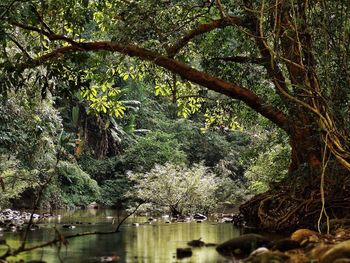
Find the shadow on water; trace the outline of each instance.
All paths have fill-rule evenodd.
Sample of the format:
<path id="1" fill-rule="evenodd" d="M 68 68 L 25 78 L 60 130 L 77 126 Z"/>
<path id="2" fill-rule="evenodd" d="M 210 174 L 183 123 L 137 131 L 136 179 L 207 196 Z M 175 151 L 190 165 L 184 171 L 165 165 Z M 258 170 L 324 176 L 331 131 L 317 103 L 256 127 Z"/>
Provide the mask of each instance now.
<path id="1" fill-rule="evenodd" d="M 109 235 L 94 235 L 70 239 L 67 247 L 62 246 L 59 252 L 58 247 L 48 247 L 40 249 L 21 255 L 16 258 L 9 258 L 9 262 L 18 262 L 21 258 L 26 262 L 30 260 L 42 260 L 49 263 L 64 262 L 72 263 L 87 262 L 101 262 L 107 259 L 114 259 L 119 258 L 117 262 L 155 263 L 174 262 L 190 262 L 194 263 L 217 262 L 229 262 L 216 252 L 215 246 L 192 248 L 192 258 L 176 259 L 176 249 L 188 247 L 187 242 L 200 238 L 206 243 L 221 243 L 240 234 L 239 230 L 229 223 L 216 223 L 209 220 L 199 223 L 194 222 L 186 223 L 168 223 L 162 218 L 149 224 L 146 217 L 131 217 L 122 225 L 120 233 Z M 56 211 L 62 215 L 61 219 L 54 219 L 42 223 L 39 229 L 29 233 L 28 245 L 33 245 L 50 240 L 54 237 L 54 225 L 62 234 L 71 234 L 90 231 L 109 231 L 115 229 L 118 216 L 122 218 L 117 210 L 98 210 Z M 22 233 L 4 233 L 3 237 L 9 245 L 15 247 L 19 246 Z M 66 224 L 73 224 L 75 229 L 68 229 L 61 227 Z"/>

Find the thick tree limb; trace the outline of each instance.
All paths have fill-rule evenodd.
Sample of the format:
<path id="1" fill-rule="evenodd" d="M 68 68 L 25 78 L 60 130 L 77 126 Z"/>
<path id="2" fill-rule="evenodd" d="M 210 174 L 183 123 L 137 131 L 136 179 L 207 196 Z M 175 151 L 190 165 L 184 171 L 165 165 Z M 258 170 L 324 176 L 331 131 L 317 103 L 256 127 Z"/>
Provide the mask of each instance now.
<path id="1" fill-rule="evenodd" d="M 187 65 L 170 58 L 176 55 L 190 40 L 197 36 L 211 31 L 218 28 L 222 28 L 233 25 L 239 26 L 243 26 L 245 22 L 244 17 L 227 16 L 220 19 L 211 21 L 210 23 L 202 24 L 188 33 L 180 39 L 172 46 L 167 49 L 168 58 L 157 53 L 132 45 L 123 45 L 107 41 L 84 43 L 78 43 L 64 36 L 44 32 L 40 29 L 33 27 L 17 23 L 13 23 L 13 25 L 29 30 L 33 30 L 43 34 L 51 40 L 63 40 L 73 45 L 59 48 L 31 62 L 31 66 L 35 66 L 57 58 L 67 53 L 78 51 L 95 51 L 104 50 L 121 53 L 130 56 L 135 56 L 143 60 L 147 60 L 180 75 L 180 76 L 193 82 L 233 98 L 243 101 L 250 107 L 272 121 L 278 126 L 286 131 L 289 131 L 287 119 L 284 113 L 265 103 L 261 98 L 251 91 L 241 86 L 228 82 L 192 68 Z"/>
<path id="2" fill-rule="evenodd" d="M 224 28 L 228 26 L 234 25 L 241 26 L 244 24 L 244 18 L 240 17 L 231 16 L 227 16 L 220 19 L 214 20 L 208 23 L 202 24 L 200 25 L 196 28 L 190 31 L 181 38 L 171 46 L 167 48 L 167 53 L 169 57 L 174 57 L 189 41 L 195 37 L 211 31 L 218 28 Z"/>
<path id="3" fill-rule="evenodd" d="M 237 84 L 231 83 L 219 78 L 210 75 L 206 73 L 193 68 L 188 65 L 155 52 L 130 44 L 125 45 L 116 43 L 109 41 L 98 41 L 96 42 L 91 42 L 79 43 L 79 45 L 75 45 L 59 48 L 30 62 L 30 63 L 20 65 L 16 68 L 23 68 L 34 67 L 44 63 L 61 57 L 68 53 L 76 52 L 99 51 L 105 51 L 118 52 L 133 57 L 137 57 L 143 60 L 149 61 L 170 71 L 179 75 L 183 78 L 235 99 L 241 100 L 251 108 L 270 120 L 278 126 L 288 132 L 288 123 L 286 115 L 282 112 L 268 104 L 260 97 L 248 89 Z"/>

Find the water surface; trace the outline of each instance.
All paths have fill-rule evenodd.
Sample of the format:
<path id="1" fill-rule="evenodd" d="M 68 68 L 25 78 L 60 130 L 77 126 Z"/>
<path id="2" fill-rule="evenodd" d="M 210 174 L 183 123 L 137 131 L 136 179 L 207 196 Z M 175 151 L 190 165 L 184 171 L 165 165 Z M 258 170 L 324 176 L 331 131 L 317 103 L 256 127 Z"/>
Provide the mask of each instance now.
<path id="1" fill-rule="evenodd" d="M 186 243 L 192 240 L 201 238 L 205 243 L 221 243 L 229 239 L 239 235 L 239 230 L 231 224 L 227 223 L 221 224 L 208 220 L 201 223 L 192 222 L 188 223 L 175 223 L 167 224 L 163 218 L 149 224 L 142 224 L 147 222 L 147 218 L 134 216 L 127 219 L 120 229 L 120 232 L 112 235 L 94 235 L 69 239 L 69 243 L 67 247 L 63 246 L 60 249 L 56 246 L 36 250 L 22 255 L 15 258 L 9 258 L 9 262 L 18 262 L 21 258 L 26 262 L 30 260 L 42 260 L 49 263 L 64 262 L 70 263 L 101 262 L 101 257 L 110 256 L 119 256 L 118 262 L 153 263 L 182 262 L 202 263 L 229 262 L 218 254 L 214 247 L 210 247 L 192 248 L 193 254 L 191 258 L 179 259 L 176 258 L 176 248 L 183 248 L 188 247 Z M 115 229 L 118 218 L 122 218 L 118 211 L 114 210 L 76 210 L 74 211 L 57 211 L 62 216 L 60 220 L 56 219 L 41 224 L 41 228 L 35 231 L 31 231 L 28 240 L 28 245 L 32 245 L 51 240 L 55 235 L 54 226 L 63 234 L 72 234 L 80 232 L 93 231 L 109 231 Z M 22 233 L 4 233 L 3 237 L 11 246 L 15 247 L 19 246 Z M 74 223 L 77 227 L 74 229 L 65 229 L 61 226 L 67 223 Z M 140 223 L 140 226 L 133 226 L 136 222 Z M 0 246 L 0 251 L 4 248 Z M 76 224 L 78 222 L 84 224 Z"/>

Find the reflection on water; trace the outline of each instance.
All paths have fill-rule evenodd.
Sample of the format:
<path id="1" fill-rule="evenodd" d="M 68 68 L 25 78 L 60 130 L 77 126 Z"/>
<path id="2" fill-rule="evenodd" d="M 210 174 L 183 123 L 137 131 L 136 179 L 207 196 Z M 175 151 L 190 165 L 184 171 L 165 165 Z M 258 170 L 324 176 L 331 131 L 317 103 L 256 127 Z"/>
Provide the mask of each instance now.
<path id="1" fill-rule="evenodd" d="M 9 258 L 11 262 L 16 262 L 20 259 L 29 260 L 37 260 L 41 259 L 49 263 L 62 262 L 69 262 L 73 263 L 86 262 L 100 262 L 100 257 L 107 256 L 120 256 L 119 262 L 152 263 L 181 262 L 207 263 L 218 262 L 228 262 L 216 252 L 215 247 L 209 247 L 193 248 L 193 257 L 180 260 L 176 260 L 176 248 L 185 248 L 188 241 L 201 238 L 205 243 L 220 243 L 239 235 L 239 230 L 235 228 L 232 224 L 218 224 L 213 222 L 207 221 L 200 223 L 193 222 L 189 223 L 178 223 L 166 224 L 163 219 L 159 219 L 151 224 L 140 224 L 138 227 L 131 224 L 139 221 L 139 223 L 146 222 L 146 218 L 142 217 L 130 217 L 122 227 L 120 233 L 109 235 L 95 235 L 70 239 L 67 247 L 63 246 L 60 250 L 56 247 L 47 247 L 43 249 L 33 251 L 15 258 Z M 32 245 L 52 239 L 54 236 L 54 225 L 61 232 L 65 234 L 70 234 L 88 231 L 107 231 L 112 230 L 117 226 L 112 224 L 120 216 L 116 210 L 79 210 L 75 211 L 58 211 L 62 215 L 61 220 L 56 219 L 42 225 L 41 229 L 31 232 L 28 241 L 28 245 Z M 20 244 L 21 233 L 4 233 L 4 237 L 9 245 L 16 247 Z M 67 223 L 76 223 L 81 221 L 85 224 L 76 224 L 76 229 L 66 229 L 62 228 L 62 224 Z M 5 248 L 0 247 L 0 252 Z"/>

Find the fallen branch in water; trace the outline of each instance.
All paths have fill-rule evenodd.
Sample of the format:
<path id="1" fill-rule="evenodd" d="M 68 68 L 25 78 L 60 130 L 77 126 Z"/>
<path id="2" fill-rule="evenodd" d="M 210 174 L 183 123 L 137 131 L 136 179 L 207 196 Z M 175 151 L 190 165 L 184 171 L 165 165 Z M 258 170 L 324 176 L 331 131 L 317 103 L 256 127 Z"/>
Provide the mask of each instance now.
<path id="1" fill-rule="evenodd" d="M 103 232 L 103 231 L 86 232 L 69 235 L 65 236 L 60 233 L 56 228 L 56 231 L 57 237 L 52 240 L 35 246 L 29 247 L 25 247 L 21 246 L 18 248 L 14 250 L 12 250 L 12 248 L 8 246 L 8 250 L 1 257 L 0 255 L 0 259 L 5 259 L 10 256 L 15 256 L 21 253 L 31 251 L 37 249 L 42 248 L 53 245 L 57 243 L 58 243 L 66 245 L 68 244 L 67 240 L 70 239 L 78 237 L 93 235 L 106 235 L 118 233 L 121 226 L 125 221 L 128 218 L 135 213 L 138 209 L 143 203 L 139 203 L 133 211 L 126 215 L 118 224 L 115 230 Z"/>

